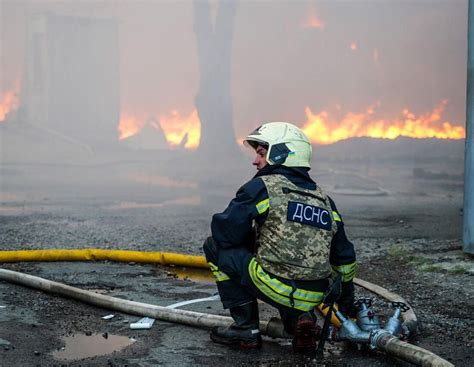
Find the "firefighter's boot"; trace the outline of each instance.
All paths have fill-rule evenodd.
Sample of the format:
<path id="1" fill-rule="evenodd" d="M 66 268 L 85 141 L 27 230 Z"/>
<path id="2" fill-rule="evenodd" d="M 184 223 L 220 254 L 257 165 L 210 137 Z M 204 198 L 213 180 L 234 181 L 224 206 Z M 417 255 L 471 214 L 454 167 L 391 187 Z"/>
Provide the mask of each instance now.
<path id="1" fill-rule="evenodd" d="M 298 317 L 293 333 L 293 339 L 292 343 L 294 352 L 299 353 L 314 353 L 316 349 L 316 342 L 319 337 L 320 332 L 320 328 L 316 325 L 316 321 L 315 316 L 308 312 L 305 312 Z"/>
<path id="2" fill-rule="evenodd" d="M 258 306 L 256 301 L 241 306 L 230 308 L 231 315 L 235 322 L 231 325 L 227 327 L 214 327 L 211 332 L 210 336 L 213 341 L 217 343 L 229 345 L 240 345 L 241 348 L 248 349 L 260 348 L 262 344 L 262 339 L 259 329 Z"/>

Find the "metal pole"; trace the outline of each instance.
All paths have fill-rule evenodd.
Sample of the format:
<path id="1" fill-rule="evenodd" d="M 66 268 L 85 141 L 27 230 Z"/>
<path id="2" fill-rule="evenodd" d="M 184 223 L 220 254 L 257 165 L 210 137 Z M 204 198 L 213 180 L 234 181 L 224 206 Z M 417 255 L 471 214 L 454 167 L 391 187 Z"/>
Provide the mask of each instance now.
<path id="1" fill-rule="evenodd" d="M 468 5 L 468 49 L 467 72 L 467 89 L 466 112 L 466 134 L 465 157 L 464 203 L 464 220 L 463 239 L 464 245 L 463 249 L 465 253 L 474 254 L 474 152 L 473 148 L 474 138 L 474 52 L 474 0 L 469 0 Z"/>

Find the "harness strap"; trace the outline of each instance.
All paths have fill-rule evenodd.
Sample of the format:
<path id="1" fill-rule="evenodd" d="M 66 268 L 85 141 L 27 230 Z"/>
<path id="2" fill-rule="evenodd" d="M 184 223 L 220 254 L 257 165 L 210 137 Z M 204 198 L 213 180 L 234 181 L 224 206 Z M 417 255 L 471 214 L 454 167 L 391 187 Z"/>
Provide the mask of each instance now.
<path id="1" fill-rule="evenodd" d="M 294 294 L 297 289 L 296 284 L 294 280 L 291 280 L 290 285 L 291 283 L 292 290 L 289 295 L 290 300 L 290 304 L 293 309 L 294 305 Z"/>

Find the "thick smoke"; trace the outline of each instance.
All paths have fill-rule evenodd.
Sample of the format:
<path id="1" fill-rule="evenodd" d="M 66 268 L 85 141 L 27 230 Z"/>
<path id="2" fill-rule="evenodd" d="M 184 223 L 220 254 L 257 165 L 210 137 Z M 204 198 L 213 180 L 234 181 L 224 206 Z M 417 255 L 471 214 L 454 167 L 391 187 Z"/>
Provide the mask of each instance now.
<path id="1" fill-rule="evenodd" d="M 1 55 L 0 96 L 16 88 L 20 108 L 2 123 L 2 162 L 7 164 L 56 162 L 86 164 L 94 160 L 102 163 L 136 161 L 152 164 L 154 174 L 166 176 L 171 166 L 182 179 L 191 179 L 210 161 L 209 171 L 218 163 L 226 166 L 234 157 L 211 153 L 233 144 L 225 139 L 233 133 L 225 127 L 231 118 L 236 141 L 264 121 L 281 120 L 303 125 L 306 120 L 305 109 L 309 108 L 314 115 L 327 110 L 336 122 L 349 114 L 365 114 L 376 105 L 374 119 L 396 120 L 405 109 L 417 116 L 429 114 L 441 104 L 445 106 L 440 123 L 447 121 L 463 128 L 465 119 L 466 35 L 467 1 L 412 2 L 386 1 L 237 1 L 232 16 L 219 18 L 220 11 L 229 7 L 229 2 L 210 1 L 206 20 L 218 42 L 229 46 L 230 59 L 226 60 L 218 49 L 214 58 L 200 59 L 214 62 L 207 75 L 201 75 L 203 67 L 199 60 L 199 47 L 196 30 L 196 9 L 207 2 L 153 1 L 144 2 L 126 1 L 22 1 L 4 0 L 0 3 Z M 197 114 L 208 129 L 210 120 L 225 119 L 221 133 L 219 125 L 212 125 L 206 158 L 188 150 L 196 146 L 193 127 Z M 342 159 L 369 156 L 358 148 L 341 144 L 334 155 L 315 149 L 317 159 Z M 135 128 L 135 136 L 120 140 L 119 118 L 129 121 Z M 197 104 L 196 96 L 202 89 L 215 96 L 209 99 L 206 114 Z M 214 81 L 228 78 L 228 99 L 222 97 L 221 84 Z M 415 150 L 408 163 L 411 170 L 418 158 Z M 223 24 L 232 24 L 232 32 L 219 32 Z M 196 160 L 184 168 L 185 159 Z M 184 160 L 174 162 L 170 156 Z M 74 176 L 66 172 L 59 177 Z"/>

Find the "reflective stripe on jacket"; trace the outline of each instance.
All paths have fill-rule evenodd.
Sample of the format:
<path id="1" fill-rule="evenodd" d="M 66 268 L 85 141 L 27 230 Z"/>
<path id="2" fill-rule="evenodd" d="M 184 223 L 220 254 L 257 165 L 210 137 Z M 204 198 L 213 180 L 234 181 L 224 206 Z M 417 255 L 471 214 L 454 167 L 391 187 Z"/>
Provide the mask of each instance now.
<path id="1" fill-rule="evenodd" d="M 284 283 L 267 273 L 257 261 L 253 258 L 250 262 L 248 270 L 253 284 L 266 296 L 275 302 L 290 308 L 294 308 L 306 312 L 313 309 L 321 303 L 324 297 L 324 292 L 318 292 L 292 287 Z"/>

